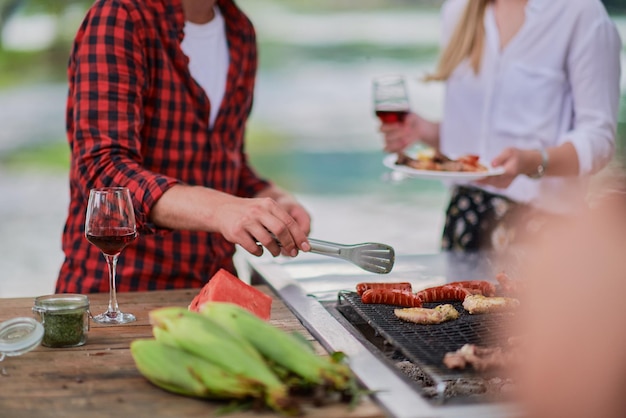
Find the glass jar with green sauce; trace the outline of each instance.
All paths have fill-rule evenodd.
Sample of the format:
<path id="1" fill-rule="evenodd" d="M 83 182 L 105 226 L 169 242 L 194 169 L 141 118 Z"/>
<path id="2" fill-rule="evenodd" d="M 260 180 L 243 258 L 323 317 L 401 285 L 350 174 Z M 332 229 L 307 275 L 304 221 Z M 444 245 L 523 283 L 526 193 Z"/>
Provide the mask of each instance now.
<path id="1" fill-rule="evenodd" d="M 85 344 L 89 327 L 89 301 L 87 296 L 78 294 L 54 294 L 35 298 L 33 312 L 37 320 L 42 323 L 44 330 L 44 334 L 41 344 L 45 346 L 57 348 L 62 347 L 73 347 Z"/>

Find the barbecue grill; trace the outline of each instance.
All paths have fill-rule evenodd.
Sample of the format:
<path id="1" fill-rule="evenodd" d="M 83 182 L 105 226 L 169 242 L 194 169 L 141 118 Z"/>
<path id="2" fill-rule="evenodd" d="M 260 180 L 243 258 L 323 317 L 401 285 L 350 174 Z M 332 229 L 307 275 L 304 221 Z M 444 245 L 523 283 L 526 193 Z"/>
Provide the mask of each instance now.
<path id="1" fill-rule="evenodd" d="M 456 350 L 465 344 L 493 345 L 507 332 L 510 314 L 468 315 L 459 302 L 455 306 L 461 315 L 459 319 L 434 326 L 419 325 L 400 321 L 393 314 L 394 307 L 386 305 L 365 305 L 354 291 L 357 283 L 368 281 L 409 281 L 415 289 L 439 285 L 458 280 L 486 280 L 493 279 L 505 260 L 492 258 L 487 253 L 442 253 L 429 255 L 397 256 L 394 271 L 384 276 L 367 273 L 340 261 L 312 256 L 295 259 L 260 258 L 249 260 L 253 282 L 265 282 L 275 291 L 315 338 L 329 351 L 341 351 L 349 355 L 351 367 L 359 380 L 368 389 L 374 391 L 373 397 L 390 416 L 402 418 L 441 417 L 493 417 L 504 418 L 522 416 L 518 406 L 502 397 L 476 396 L 449 389 L 460 382 L 470 385 L 484 385 L 492 379 L 503 381 L 504 377 L 476 373 L 472 370 L 449 370 L 442 363 L 444 353 Z M 420 382 L 401 370 L 400 363 L 405 370 L 407 362 L 419 377 Z"/>

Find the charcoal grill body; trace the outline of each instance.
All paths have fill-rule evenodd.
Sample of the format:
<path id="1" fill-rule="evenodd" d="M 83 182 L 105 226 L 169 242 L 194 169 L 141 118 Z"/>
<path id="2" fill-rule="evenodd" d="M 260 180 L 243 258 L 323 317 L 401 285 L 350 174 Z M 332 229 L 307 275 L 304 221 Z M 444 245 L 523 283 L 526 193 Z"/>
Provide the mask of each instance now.
<path id="1" fill-rule="evenodd" d="M 465 417 L 498 418 L 519 417 L 523 416 L 518 405 L 504 403 L 448 404 L 427 399 L 421 395 L 416 385 L 404 376 L 371 344 L 339 313 L 341 304 L 348 304 L 352 309 L 368 311 L 369 307 L 363 307 L 351 293 L 360 281 L 409 281 L 418 289 L 459 280 L 491 280 L 507 260 L 500 259 L 496 260 L 487 253 L 442 253 L 430 255 L 398 256 L 393 272 L 384 276 L 367 273 L 341 262 L 312 256 L 286 260 L 280 260 L 265 257 L 249 259 L 252 281 L 267 283 L 285 303 L 309 331 L 329 352 L 341 351 L 347 354 L 350 360 L 350 366 L 361 383 L 368 389 L 374 391 L 373 399 L 392 417 L 403 418 Z M 429 359 L 420 354 L 415 358 L 410 350 L 403 353 L 413 361 L 417 360 L 426 373 L 444 389 L 447 380 L 464 374 L 443 370 L 435 359 Z M 392 335 L 382 335 L 387 339 L 402 337 L 403 332 Z M 363 318 L 368 319 L 370 313 L 356 312 Z M 399 351 L 406 351 L 406 345 Z M 381 309 L 389 311 L 388 307 Z"/>

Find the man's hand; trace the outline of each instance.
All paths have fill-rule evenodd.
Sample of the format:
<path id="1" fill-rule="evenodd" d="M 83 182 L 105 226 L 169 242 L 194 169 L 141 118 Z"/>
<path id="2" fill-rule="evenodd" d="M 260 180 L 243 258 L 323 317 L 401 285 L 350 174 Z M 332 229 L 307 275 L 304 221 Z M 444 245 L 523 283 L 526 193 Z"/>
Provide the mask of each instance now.
<path id="1" fill-rule="evenodd" d="M 259 256 L 264 252 L 259 243 L 270 251 L 275 257 L 281 253 L 291 256 L 296 256 L 299 250 L 310 251 L 310 245 L 307 239 L 310 228 L 310 217 L 304 208 L 290 195 L 274 186 L 270 186 L 253 198 L 241 198 L 212 189 L 198 186 L 176 185 L 168 190 L 157 202 L 151 212 L 151 220 L 156 224 L 166 228 L 196 230 L 221 233 L 228 241 L 239 245 L 252 254 Z"/>
<path id="2" fill-rule="evenodd" d="M 307 236 L 310 232 L 311 224 L 311 218 L 307 210 L 290 194 L 274 185 L 273 185 L 257 194 L 256 198 L 262 198 L 266 197 L 273 200 L 285 211 L 293 218 L 302 232 Z M 307 240 L 297 247 L 304 251 L 310 251 L 310 246 Z M 294 254 L 283 247 L 282 255 L 294 256 L 297 255 L 297 250 L 295 254 Z"/>
<path id="3" fill-rule="evenodd" d="M 219 231 L 228 241 L 238 244 L 253 255 L 260 256 L 264 251 L 257 243 L 268 249 L 274 257 L 281 253 L 295 257 L 299 250 L 308 251 L 310 247 L 307 239 L 308 223 L 301 219 L 307 229 L 303 229 L 295 218 L 275 200 L 269 197 L 247 198 L 230 197 L 233 198 L 219 205 L 215 211 L 216 220 L 219 220 Z M 302 210 L 294 210 L 299 206 L 294 206 L 291 211 L 302 218 L 302 213 L 307 214 Z"/>

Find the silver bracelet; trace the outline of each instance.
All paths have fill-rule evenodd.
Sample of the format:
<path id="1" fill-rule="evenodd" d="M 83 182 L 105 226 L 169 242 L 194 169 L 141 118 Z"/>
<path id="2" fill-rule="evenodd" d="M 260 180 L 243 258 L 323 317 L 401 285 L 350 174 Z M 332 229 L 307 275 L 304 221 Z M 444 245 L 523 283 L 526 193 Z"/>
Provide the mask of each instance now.
<path id="1" fill-rule="evenodd" d="M 538 150 L 541 154 L 541 156 L 542 160 L 540 164 L 537 168 L 535 173 L 529 175 L 528 177 L 532 178 L 533 179 L 538 179 L 544 176 L 545 172 L 547 169 L 549 161 L 549 158 L 548 153 L 546 149 L 543 148 Z"/>

